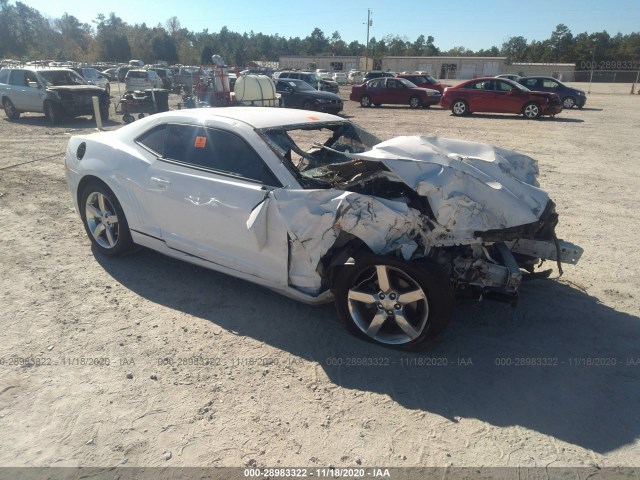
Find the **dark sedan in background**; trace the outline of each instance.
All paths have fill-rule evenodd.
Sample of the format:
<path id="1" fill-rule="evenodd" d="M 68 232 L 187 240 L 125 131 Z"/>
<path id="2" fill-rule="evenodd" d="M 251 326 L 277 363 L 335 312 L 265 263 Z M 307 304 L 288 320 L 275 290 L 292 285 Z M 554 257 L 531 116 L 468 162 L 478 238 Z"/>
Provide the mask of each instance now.
<path id="1" fill-rule="evenodd" d="M 455 116 L 467 115 L 474 112 L 503 113 L 521 114 L 526 118 L 538 118 L 543 115 L 554 115 L 561 112 L 563 107 L 557 94 L 545 92 L 533 92 L 520 84 L 504 78 L 486 77 L 466 81 L 457 86 L 446 88 L 440 104 L 445 108 L 450 108 Z"/>
<path id="2" fill-rule="evenodd" d="M 343 110 L 343 103 L 341 97 L 333 93 L 315 90 L 312 86 L 301 80 L 287 78 L 285 79 L 275 79 L 276 92 L 281 95 L 281 106 L 289 108 L 294 108 L 319 111 L 335 114 Z"/>
<path id="3" fill-rule="evenodd" d="M 519 77 L 518 82 L 533 91 L 538 91 L 549 92 L 557 94 L 560 98 L 564 108 L 569 109 L 576 107 L 582 109 L 586 103 L 586 95 L 584 91 L 570 87 L 562 82 L 552 77 L 538 76 L 531 76 L 529 77 Z"/>
<path id="4" fill-rule="evenodd" d="M 441 98 L 440 93 L 436 90 L 424 88 L 420 88 L 411 82 L 405 79 L 392 77 L 380 77 L 368 81 L 361 85 L 353 85 L 351 91 L 350 100 L 360 102 L 362 107 L 379 106 L 383 104 L 395 104 L 408 105 L 412 108 L 426 107 L 438 104 Z"/>

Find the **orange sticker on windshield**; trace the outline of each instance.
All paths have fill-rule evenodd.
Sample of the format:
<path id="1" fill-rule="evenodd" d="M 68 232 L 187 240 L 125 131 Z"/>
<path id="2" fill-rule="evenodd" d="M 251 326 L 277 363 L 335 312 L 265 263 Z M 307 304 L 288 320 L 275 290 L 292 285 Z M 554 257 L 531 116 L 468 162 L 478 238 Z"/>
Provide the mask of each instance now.
<path id="1" fill-rule="evenodd" d="M 196 136 L 195 141 L 195 148 L 205 148 L 207 139 L 207 137 L 203 136 Z"/>

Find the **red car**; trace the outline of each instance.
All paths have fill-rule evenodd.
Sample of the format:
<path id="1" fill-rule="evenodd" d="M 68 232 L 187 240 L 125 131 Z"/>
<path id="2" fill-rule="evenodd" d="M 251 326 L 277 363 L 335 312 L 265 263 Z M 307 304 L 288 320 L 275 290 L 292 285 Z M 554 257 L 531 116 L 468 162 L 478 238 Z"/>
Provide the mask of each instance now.
<path id="1" fill-rule="evenodd" d="M 450 85 L 441 83 L 433 77 L 429 75 L 423 74 L 398 74 L 396 78 L 405 78 L 419 87 L 433 89 L 438 91 L 442 94 L 445 88 L 452 86 Z"/>
<path id="2" fill-rule="evenodd" d="M 426 107 L 440 103 L 441 95 L 438 91 L 432 89 L 420 88 L 408 80 L 394 77 L 387 78 L 382 77 L 370 80 L 360 85 L 353 85 L 351 91 L 350 100 L 360 102 L 362 107 L 379 106 L 382 104 L 401 104 L 408 105 L 412 108 Z"/>
<path id="3" fill-rule="evenodd" d="M 453 114 L 457 116 L 467 115 L 474 112 L 507 113 L 522 114 L 526 118 L 534 119 L 544 115 L 553 116 L 562 111 L 562 104 L 557 94 L 545 92 L 534 92 L 513 81 L 504 78 L 486 77 L 467 81 L 457 86 L 445 88 L 440 104 L 445 108 L 451 108 Z"/>

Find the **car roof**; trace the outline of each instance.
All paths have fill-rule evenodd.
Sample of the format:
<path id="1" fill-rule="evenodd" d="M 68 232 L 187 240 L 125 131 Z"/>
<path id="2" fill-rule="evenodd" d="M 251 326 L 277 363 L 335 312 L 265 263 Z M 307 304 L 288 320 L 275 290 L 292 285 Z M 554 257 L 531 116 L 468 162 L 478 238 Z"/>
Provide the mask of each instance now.
<path id="1" fill-rule="evenodd" d="M 217 119 L 225 121 L 232 121 L 241 122 L 258 129 L 318 122 L 345 122 L 343 118 L 334 115 L 318 112 L 311 113 L 303 110 L 274 107 L 260 107 L 238 106 L 213 109 L 208 108 L 179 110 L 167 112 L 150 116 L 159 119 L 163 117 L 171 117 L 171 122 L 183 120 L 187 123 L 199 123 L 206 124 Z"/>

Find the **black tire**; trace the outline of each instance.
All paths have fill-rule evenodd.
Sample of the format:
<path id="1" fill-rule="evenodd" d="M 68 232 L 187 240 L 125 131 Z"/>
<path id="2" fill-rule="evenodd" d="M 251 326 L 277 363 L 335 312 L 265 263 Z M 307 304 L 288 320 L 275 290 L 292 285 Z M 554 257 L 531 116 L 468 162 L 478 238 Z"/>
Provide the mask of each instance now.
<path id="1" fill-rule="evenodd" d="M 139 113 L 137 118 L 139 119 L 143 119 L 145 116 L 145 114 L 143 113 Z"/>
<path id="2" fill-rule="evenodd" d="M 92 243 L 99 252 L 108 256 L 117 256 L 122 255 L 132 250 L 134 246 L 126 217 L 115 195 L 107 186 L 100 182 L 91 182 L 85 186 L 81 194 L 79 206 L 82 220 L 86 231 Z"/>
<path id="3" fill-rule="evenodd" d="M 105 90 L 108 96 L 110 97 L 110 86 L 108 83 L 105 88 Z"/>
<path id="4" fill-rule="evenodd" d="M 412 96 L 410 99 L 409 104 L 410 108 L 414 109 L 419 108 L 422 106 L 422 100 L 417 96 Z"/>
<path id="5" fill-rule="evenodd" d="M 128 113 L 127 112 L 124 116 L 123 114 L 123 120 L 125 124 L 127 124 L 132 123 L 135 119 L 136 118 L 132 115 Z"/>
<path id="6" fill-rule="evenodd" d="M 101 107 L 100 109 L 100 113 L 101 119 L 103 122 L 109 120 L 110 110 L 108 106 L 105 107 Z"/>
<path id="7" fill-rule="evenodd" d="M 526 119 L 536 119 L 540 117 L 542 113 L 540 106 L 535 102 L 528 102 L 523 108 L 522 113 Z"/>
<path id="8" fill-rule="evenodd" d="M 312 102 L 309 101 L 309 100 L 305 100 L 303 104 L 303 109 L 306 110 L 314 110 L 313 107 Z"/>
<path id="9" fill-rule="evenodd" d="M 458 116 L 464 116 L 469 114 L 469 109 L 468 105 L 466 101 L 462 99 L 456 99 L 452 104 L 451 108 L 453 115 Z"/>
<path id="10" fill-rule="evenodd" d="M 354 266 L 345 266 L 337 278 L 334 291 L 336 307 L 339 317 L 344 321 L 351 332 L 362 339 L 387 347 L 405 350 L 422 350 L 430 347 L 444 332 L 453 315 L 454 298 L 453 291 L 448 275 L 437 264 L 425 261 L 407 262 L 394 257 L 365 254 L 358 257 Z"/>
<path id="11" fill-rule="evenodd" d="M 576 105 L 576 100 L 575 98 L 571 96 L 567 96 L 562 99 L 563 108 L 566 109 L 571 109 L 575 107 Z"/>
<path id="12" fill-rule="evenodd" d="M 51 125 L 56 125 L 60 123 L 62 116 L 61 107 L 54 102 L 48 101 L 44 105 L 44 113 L 48 120 Z"/>
<path id="13" fill-rule="evenodd" d="M 382 104 L 380 103 L 376 103 L 373 105 L 377 108 L 381 107 Z"/>
<path id="14" fill-rule="evenodd" d="M 3 107 L 5 111 L 6 116 L 11 120 L 15 120 L 19 118 L 20 117 L 20 113 L 15 107 L 12 102 L 9 98 L 5 98 L 3 101 Z"/>
<path id="15" fill-rule="evenodd" d="M 370 96 L 366 95 L 363 95 L 360 99 L 360 103 L 362 107 L 367 108 L 368 108 L 372 105 L 372 101 Z"/>

